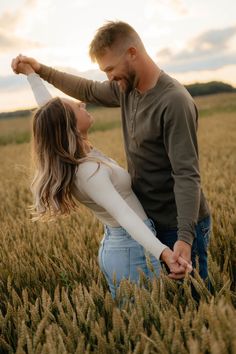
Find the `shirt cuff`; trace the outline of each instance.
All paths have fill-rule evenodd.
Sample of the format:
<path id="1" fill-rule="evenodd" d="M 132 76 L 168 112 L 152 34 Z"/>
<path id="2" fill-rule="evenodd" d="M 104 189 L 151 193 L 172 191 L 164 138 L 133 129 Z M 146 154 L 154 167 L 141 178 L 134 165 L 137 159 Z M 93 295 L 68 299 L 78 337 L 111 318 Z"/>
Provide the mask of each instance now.
<path id="1" fill-rule="evenodd" d="M 39 76 L 43 79 L 47 81 L 48 81 L 48 78 L 52 69 L 52 68 L 43 64 L 40 64 L 40 70 L 38 72 Z"/>
<path id="2" fill-rule="evenodd" d="M 187 243 L 192 246 L 195 236 L 195 235 L 187 231 L 180 231 L 182 232 L 178 232 L 178 240 L 183 241 Z"/>

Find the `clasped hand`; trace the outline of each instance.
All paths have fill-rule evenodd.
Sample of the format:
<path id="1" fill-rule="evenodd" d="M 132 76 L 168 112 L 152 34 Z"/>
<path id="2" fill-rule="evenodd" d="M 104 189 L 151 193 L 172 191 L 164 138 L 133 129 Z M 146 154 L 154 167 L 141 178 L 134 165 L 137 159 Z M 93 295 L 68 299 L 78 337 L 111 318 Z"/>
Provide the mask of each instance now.
<path id="1" fill-rule="evenodd" d="M 183 279 L 186 274 L 191 272 L 193 270 L 192 266 L 191 257 L 191 246 L 187 243 L 183 241 L 177 241 L 174 246 L 174 250 L 173 251 L 169 248 L 168 247 L 162 252 L 161 256 L 161 260 L 165 262 L 168 267 L 171 273 L 167 276 L 173 279 Z"/>
<path id="2" fill-rule="evenodd" d="M 31 73 L 38 72 L 40 68 L 40 63 L 39 63 L 33 58 L 27 57 L 20 54 L 17 57 L 12 60 L 11 65 L 13 71 L 17 74 L 21 73 L 22 74 L 28 75 Z"/>

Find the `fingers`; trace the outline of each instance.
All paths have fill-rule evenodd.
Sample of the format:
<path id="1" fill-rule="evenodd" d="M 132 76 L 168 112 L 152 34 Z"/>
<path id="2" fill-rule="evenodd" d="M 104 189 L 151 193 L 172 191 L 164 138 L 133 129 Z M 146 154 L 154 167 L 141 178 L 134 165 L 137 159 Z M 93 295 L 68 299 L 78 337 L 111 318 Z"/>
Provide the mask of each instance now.
<path id="1" fill-rule="evenodd" d="M 182 279 L 187 275 L 185 274 L 190 273 L 193 269 L 191 265 L 188 265 L 188 267 L 187 271 L 181 273 L 177 273 L 173 272 L 169 273 L 168 276 L 169 278 L 177 280 L 180 279 Z"/>
<path id="2" fill-rule="evenodd" d="M 175 263 L 171 264 L 170 271 L 171 273 L 167 276 L 170 278 L 175 280 L 182 279 L 187 275 L 185 274 L 192 272 L 193 268 L 192 269 L 192 264 L 189 263 L 181 257 L 177 258 L 179 259 Z"/>
<path id="3" fill-rule="evenodd" d="M 185 269 L 189 263 L 183 258 L 181 256 L 177 258 L 179 259 L 177 260 L 179 264 L 183 265 L 184 267 L 185 265 Z"/>
<path id="4" fill-rule="evenodd" d="M 191 260 L 190 262 L 188 262 L 184 259 L 181 257 L 178 258 L 178 263 L 183 266 L 184 266 L 187 272 L 191 272 L 193 269 Z"/>
<path id="5" fill-rule="evenodd" d="M 173 273 L 177 274 L 181 273 L 185 273 L 186 271 L 186 267 L 185 267 L 181 265 L 179 265 L 176 261 L 176 263 L 171 265 L 170 267 L 170 271 Z"/>
<path id="6" fill-rule="evenodd" d="M 17 68 L 20 62 L 21 62 L 22 56 L 20 53 L 17 57 L 12 60 L 11 66 L 13 71 L 17 74 L 19 74 L 19 72 Z"/>
<path id="7" fill-rule="evenodd" d="M 175 263 L 178 259 L 180 255 L 180 252 L 178 250 L 174 250 L 172 254 L 172 258 Z"/>
<path id="8" fill-rule="evenodd" d="M 15 59 L 12 59 L 11 63 L 11 67 L 14 73 L 18 74 L 18 73 L 15 68 Z"/>
<path id="9" fill-rule="evenodd" d="M 186 268 L 184 269 L 188 272 L 191 272 L 193 270 L 192 266 L 192 262 L 190 262 L 192 261 L 188 262 L 181 257 L 178 258 L 178 263 L 184 267 Z"/>
<path id="10" fill-rule="evenodd" d="M 13 71 L 17 74 L 19 74 L 18 70 L 17 72 L 17 67 L 20 61 L 20 59 L 18 55 L 17 57 L 12 60 L 11 65 Z"/>
<path id="11" fill-rule="evenodd" d="M 20 61 L 21 62 L 30 64 L 32 62 L 32 58 L 25 56 L 21 54 L 18 56 Z"/>
<path id="12" fill-rule="evenodd" d="M 187 269 L 186 269 L 188 273 L 192 272 L 193 270 L 192 264 L 188 264 L 187 267 Z"/>
<path id="13" fill-rule="evenodd" d="M 168 277 L 175 280 L 183 279 L 184 278 L 186 274 L 184 273 L 179 274 L 171 273 L 167 275 L 169 276 Z"/>
<path id="14" fill-rule="evenodd" d="M 20 54 L 16 57 L 17 58 L 12 59 L 11 66 L 13 71 L 17 74 L 21 73 L 26 75 L 35 71 L 32 65 L 31 64 L 34 60 L 33 58 L 29 58 Z"/>

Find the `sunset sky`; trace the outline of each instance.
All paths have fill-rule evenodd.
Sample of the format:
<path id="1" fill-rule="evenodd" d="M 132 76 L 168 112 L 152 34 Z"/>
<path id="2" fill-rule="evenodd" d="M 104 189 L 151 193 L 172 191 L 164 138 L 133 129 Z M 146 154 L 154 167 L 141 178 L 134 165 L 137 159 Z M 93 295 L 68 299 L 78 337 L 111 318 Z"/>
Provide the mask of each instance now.
<path id="1" fill-rule="evenodd" d="M 36 105 L 25 76 L 13 74 L 10 65 L 12 58 L 19 53 L 34 57 L 41 62 L 85 77 L 104 80 L 105 76 L 98 70 L 97 64 L 92 64 L 88 55 L 88 48 L 97 28 L 101 26 L 106 20 L 122 20 L 132 25 L 140 35 L 148 52 L 161 68 L 184 84 L 214 80 L 220 80 L 236 86 L 236 0 L 121 0 L 117 1 L 105 0 L 96 1 L 92 0 L 0 0 L 0 111 L 11 111 L 17 109 L 28 108 Z M 57 93 L 48 86 L 53 95 Z"/>

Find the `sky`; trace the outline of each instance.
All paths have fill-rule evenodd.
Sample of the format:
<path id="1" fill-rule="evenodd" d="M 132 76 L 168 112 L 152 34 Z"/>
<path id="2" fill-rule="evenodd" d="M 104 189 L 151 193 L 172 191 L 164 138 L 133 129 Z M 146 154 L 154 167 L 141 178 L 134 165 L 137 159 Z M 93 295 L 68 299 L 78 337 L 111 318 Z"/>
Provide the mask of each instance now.
<path id="1" fill-rule="evenodd" d="M 115 0 L 69 0 L 0 0 L 0 112 L 29 108 L 36 106 L 34 98 L 25 76 L 14 74 L 11 69 L 11 60 L 20 53 L 34 57 L 40 62 L 58 69 L 93 79 L 100 80 L 106 79 L 105 75 L 99 71 L 98 66 L 91 62 L 88 53 L 89 45 L 97 29 L 108 20 L 121 20 L 129 23 L 139 34 L 144 43 L 147 51 L 154 61 L 165 71 L 183 84 L 216 80 L 224 81 L 236 87 L 236 0 Z M 51 86 L 46 84 L 53 95 L 61 94 Z"/>

